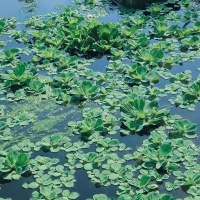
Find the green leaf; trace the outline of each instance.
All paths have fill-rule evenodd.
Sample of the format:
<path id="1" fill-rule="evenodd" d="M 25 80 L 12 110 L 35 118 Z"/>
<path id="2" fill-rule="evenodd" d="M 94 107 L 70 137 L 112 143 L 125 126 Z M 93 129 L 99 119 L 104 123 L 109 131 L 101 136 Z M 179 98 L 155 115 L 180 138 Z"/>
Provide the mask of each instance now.
<path id="1" fill-rule="evenodd" d="M 160 200 L 160 194 L 156 192 L 150 192 L 147 196 L 148 200 Z"/>
<path id="2" fill-rule="evenodd" d="M 17 160 L 20 153 L 18 151 L 14 150 L 10 150 L 7 155 L 6 158 L 7 156 L 7 161 L 11 163 L 9 164 L 15 164 Z"/>
<path id="3" fill-rule="evenodd" d="M 97 153 L 93 152 L 89 152 L 88 154 L 87 152 L 87 158 L 89 162 L 91 162 L 97 157 Z"/>
<path id="4" fill-rule="evenodd" d="M 110 165 L 111 169 L 115 172 L 118 172 L 121 168 L 121 164 L 117 163 L 113 163 Z"/>
<path id="5" fill-rule="evenodd" d="M 156 150 L 152 148 L 147 148 L 149 149 L 145 149 L 143 153 L 145 156 L 153 160 L 158 161 L 158 155 Z"/>
<path id="6" fill-rule="evenodd" d="M 29 158 L 27 154 L 20 154 L 17 160 L 16 165 L 17 166 L 21 166 L 22 167 L 27 165 L 29 161 Z"/>
<path id="7" fill-rule="evenodd" d="M 107 181 L 108 177 L 106 174 L 100 174 L 99 176 L 101 183 L 103 183 Z"/>
<path id="8" fill-rule="evenodd" d="M 133 200 L 133 197 L 131 195 L 127 194 L 123 194 L 121 195 L 116 199 L 119 200 Z M 135 200 L 137 200 L 137 199 L 135 199 L 135 196 L 138 194 L 134 195 L 134 199 Z M 139 198 L 138 200 L 139 200 L 140 200 Z"/>
<path id="9" fill-rule="evenodd" d="M 96 200 L 108 200 L 108 197 L 104 194 L 97 194 L 93 196 L 93 199 Z"/>
<path id="10" fill-rule="evenodd" d="M 172 148 L 170 144 L 162 144 L 159 148 L 158 153 L 161 160 L 165 159 L 172 151 Z"/>
<path id="11" fill-rule="evenodd" d="M 97 129 L 101 127 L 103 123 L 103 120 L 99 118 L 98 118 L 95 124 L 94 128 Z"/>
<path id="12" fill-rule="evenodd" d="M 25 69 L 25 64 L 18 64 L 14 71 L 15 75 L 20 77 L 21 76 L 25 73 L 26 67 Z"/>
<path id="13" fill-rule="evenodd" d="M 161 200 L 174 200 L 174 198 L 169 195 L 165 194 L 167 195 L 163 195 L 160 199 Z"/>
<path id="14" fill-rule="evenodd" d="M 140 188 L 144 188 L 150 181 L 152 179 L 148 176 L 142 175 L 142 176 L 140 180 Z"/>
<path id="15" fill-rule="evenodd" d="M 80 195 L 76 192 L 71 192 L 68 197 L 70 199 L 77 199 L 79 196 Z"/>
<path id="16" fill-rule="evenodd" d="M 18 166 L 16 166 L 16 172 L 19 174 L 21 174 L 22 170 L 22 167 Z"/>
<path id="17" fill-rule="evenodd" d="M 114 180 L 118 179 L 119 178 L 119 174 L 111 173 L 109 175 L 109 179 Z"/>
<path id="18" fill-rule="evenodd" d="M 0 130 L 4 129 L 7 125 L 6 122 L 2 121 L 0 121 Z"/>
<path id="19" fill-rule="evenodd" d="M 84 165 L 84 169 L 87 170 L 93 170 L 93 164 L 91 163 L 87 163 Z"/>
<path id="20" fill-rule="evenodd" d="M 36 182 L 33 182 L 29 184 L 29 188 L 34 189 L 38 187 L 40 185 Z"/>
<path id="21" fill-rule="evenodd" d="M 58 134 L 54 134 L 50 137 L 51 139 L 51 144 L 54 146 L 59 145 L 60 140 L 61 142 L 62 136 L 61 135 L 57 133 Z"/>
<path id="22" fill-rule="evenodd" d="M 119 140 L 117 139 L 113 139 L 108 143 L 112 146 L 118 146 L 119 144 Z"/>

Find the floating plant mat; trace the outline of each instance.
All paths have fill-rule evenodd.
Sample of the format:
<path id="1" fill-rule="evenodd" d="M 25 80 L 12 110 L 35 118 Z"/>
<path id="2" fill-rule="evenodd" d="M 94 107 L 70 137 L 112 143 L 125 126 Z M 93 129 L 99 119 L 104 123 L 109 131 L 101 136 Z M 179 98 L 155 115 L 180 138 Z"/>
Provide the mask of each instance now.
<path id="1" fill-rule="evenodd" d="M 180 1 L 172 0 L 160 3 L 152 3 L 143 10 L 135 10 L 114 5 L 112 1 L 84 0 L 76 0 L 67 5 L 61 0 L 51 14 L 44 6 L 44 1 L 20 2 L 14 1 L 16 5 L 24 6 L 22 13 L 17 16 L 13 13 L 5 13 L 0 20 L 0 176 L 0 199 L 10 199 L 17 200 L 28 199 L 35 200 L 44 199 L 49 200 L 74 199 L 109 200 L 113 199 L 122 200 L 171 200 L 175 199 L 194 200 L 200 199 L 200 176 L 198 126 L 200 91 L 199 61 L 200 55 L 200 12 L 193 1 L 185 0 Z M 56 2 L 49 1 L 52 7 Z"/>

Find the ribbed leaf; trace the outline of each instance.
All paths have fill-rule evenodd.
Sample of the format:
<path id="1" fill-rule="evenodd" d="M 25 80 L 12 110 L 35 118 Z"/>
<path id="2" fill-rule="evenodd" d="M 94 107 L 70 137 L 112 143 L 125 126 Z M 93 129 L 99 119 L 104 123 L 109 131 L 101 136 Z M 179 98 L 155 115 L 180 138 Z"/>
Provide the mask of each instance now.
<path id="1" fill-rule="evenodd" d="M 6 160 L 10 162 L 11 164 L 15 164 L 17 160 L 20 153 L 18 151 L 14 150 L 10 150 L 7 155 L 6 158 Z"/>
<path id="2" fill-rule="evenodd" d="M 23 64 L 18 64 L 14 71 L 14 73 L 15 75 L 20 77 L 21 76 L 24 74 L 26 69 L 25 70 L 25 65 Z"/>
<path id="3" fill-rule="evenodd" d="M 170 144 L 162 144 L 159 148 L 158 152 L 159 156 L 161 159 L 165 159 L 172 151 L 172 148 Z"/>
<path id="4" fill-rule="evenodd" d="M 150 182 L 151 178 L 149 176 L 143 175 L 142 176 L 140 180 L 140 188 L 143 188 Z"/>
<path id="5" fill-rule="evenodd" d="M 17 166 L 21 166 L 22 167 L 27 165 L 29 161 L 29 158 L 27 154 L 20 154 L 17 160 L 16 165 Z"/>
<path id="6" fill-rule="evenodd" d="M 108 200 L 108 197 L 104 194 L 97 194 L 93 196 L 93 199 L 96 200 Z"/>

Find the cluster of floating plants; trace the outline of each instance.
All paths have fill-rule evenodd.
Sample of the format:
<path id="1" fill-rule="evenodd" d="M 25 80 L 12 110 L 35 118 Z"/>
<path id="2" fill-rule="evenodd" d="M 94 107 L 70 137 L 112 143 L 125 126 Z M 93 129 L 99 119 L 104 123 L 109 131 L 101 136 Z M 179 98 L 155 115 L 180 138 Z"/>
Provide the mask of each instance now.
<path id="1" fill-rule="evenodd" d="M 200 12 L 194 9 L 194 3 L 189 0 L 170 0 L 163 3 L 153 3 L 142 10 L 126 9 L 119 6 L 120 22 L 101 22 L 99 18 L 106 17 L 107 13 L 103 8 L 110 2 L 94 0 L 75 0 L 76 6 L 65 7 L 60 14 L 52 13 L 45 16 L 34 16 L 23 22 L 19 22 L 14 18 L 0 18 L 0 116 L 0 183 L 4 192 L 4 183 L 8 180 L 10 185 L 15 181 L 31 191 L 30 200 L 62 200 L 83 199 L 82 194 L 76 186 L 78 181 L 77 172 L 85 173 L 88 178 L 88 184 L 93 184 L 97 188 L 114 188 L 115 192 L 111 198 L 108 193 L 88 194 L 86 200 L 171 200 L 175 199 L 194 200 L 200 199 L 200 166 L 197 161 L 200 149 L 193 139 L 197 138 L 197 124 L 179 115 L 172 115 L 169 110 L 177 107 L 194 111 L 200 99 L 200 76 L 193 80 L 192 71 L 188 69 L 175 74 L 171 71 L 175 65 L 182 65 L 186 62 L 192 62 L 200 57 Z M 106 72 L 94 70 L 96 59 L 107 58 Z M 22 47 L 6 48 L 14 41 L 20 43 Z M 161 106 L 162 99 L 168 97 L 168 107 Z M 17 29 L 18 25 L 27 27 L 23 30 Z M 9 36 L 11 40 L 1 40 L 5 36 Z M 137 142 L 139 136 L 145 136 L 141 141 Z M 163 88 L 158 83 L 167 82 Z M 176 189 L 181 196 L 175 195 Z M 23 60 L 24 55 L 27 59 Z"/>

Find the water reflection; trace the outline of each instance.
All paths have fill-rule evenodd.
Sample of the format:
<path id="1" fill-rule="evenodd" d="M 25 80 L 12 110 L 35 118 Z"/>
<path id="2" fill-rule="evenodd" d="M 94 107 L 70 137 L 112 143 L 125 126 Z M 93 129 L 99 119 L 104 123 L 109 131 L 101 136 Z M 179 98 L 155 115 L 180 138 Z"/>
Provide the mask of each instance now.
<path id="1" fill-rule="evenodd" d="M 152 3 L 164 1 L 166 0 L 115 0 L 116 3 L 129 8 L 144 8 L 147 4 Z"/>
<path id="2" fill-rule="evenodd" d="M 36 0 L 17 0 L 20 2 L 31 3 L 35 1 Z"/>
<path id="3" fill-rule="evenodd" d="M 28 15 L 29 14 L 34 13 L 36 9 L 38 2 L 34 0 L 17 0 L 20 2 L 24 2 L 24 6 L 22 8 L 23 10 L 21 11 L 26 11 Z"/>

